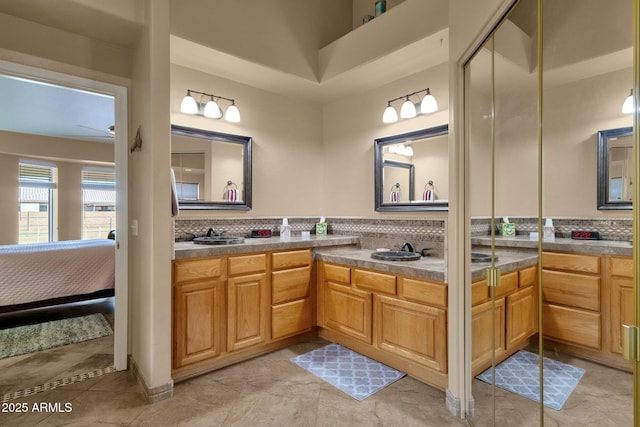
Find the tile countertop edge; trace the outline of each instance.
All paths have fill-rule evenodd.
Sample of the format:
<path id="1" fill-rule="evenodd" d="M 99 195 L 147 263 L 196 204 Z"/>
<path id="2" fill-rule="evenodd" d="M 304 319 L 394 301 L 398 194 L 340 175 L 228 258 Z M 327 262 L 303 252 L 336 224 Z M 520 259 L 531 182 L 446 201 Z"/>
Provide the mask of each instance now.
<path id="1" fill-rule="evenodd" d="M 577 240 L 565 238 L 557 238 L 553 241 L 545 241 L 542 246 L 544 250 L 573 252 L 580 253 L 590 253 L 608 255 L 613 255 L 632 256 L 633 246 L 627 241 L 593 240 Z M 537 248 L 538 241 L 522 237 L 507 238 L 497 237 L 495 240 L 496 247 L 504 248 L 533 249 Z M 479 246 L 489 246 L 492 239 L 488 236 L 481 237 L 472 237 L 471 241 L 472 245 Z"/>
<path id="2" fill-rule="evenodd" d="M 358 245 L 360 241 L 357 236 L 334 236 L 330 235 L 326 237 L 312 237 L 309 239 L 302 239 L 298 236 L 292 236 L 290 240 L 282 240 L 278 237 L 264 238 L 245 238 L 244 243 L 237 244 L 215 245 L 199 245 L 192 242 L 174 242 L 174 259 L 178 259 L 213 256 L 230 255 L 257 252 L 311 248 L 325 247 L 329 246 Z"/>
<path id="3" fill-rule="evenodd" d="M 443 258 L 425 257 L 416 261 L 388 261 L 378 260 L 371 258 L 372 249 L 348 248 L 325 248 L 316 250 L 314 256 L 316 260 L 378 271 L 404 275 L 439 282 L 446 283 L 445 262 Z"/>

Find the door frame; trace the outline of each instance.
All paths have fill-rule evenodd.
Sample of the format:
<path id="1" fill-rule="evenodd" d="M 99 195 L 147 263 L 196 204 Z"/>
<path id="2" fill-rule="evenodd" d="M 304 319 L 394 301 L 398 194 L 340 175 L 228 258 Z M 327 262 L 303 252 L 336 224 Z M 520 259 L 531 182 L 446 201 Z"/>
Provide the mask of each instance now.
<path id="1" fill-rule="evenodd" d="M 114 147 L 114 155 L 116 178 L 116 229 L 123 231 L 116 234 L 115 281 L 114 352 L 114 365 L 117 370 L 127 370 L 128 342 L 128 142 L 128 91 L 127 87 L 34 67 L 0 60 L 0 73 L 28 78 L 53 84 L 114 96 L 115 120 L 114 126 L 119 131 L 115 134 Z"/>

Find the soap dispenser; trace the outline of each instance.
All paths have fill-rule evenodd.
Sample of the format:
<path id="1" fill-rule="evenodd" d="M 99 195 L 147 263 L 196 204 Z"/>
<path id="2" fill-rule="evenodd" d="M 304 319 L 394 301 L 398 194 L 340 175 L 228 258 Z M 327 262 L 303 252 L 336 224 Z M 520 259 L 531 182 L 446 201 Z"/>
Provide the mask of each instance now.
<path id="1" fill-rule="evenodd" d="M 555 232 L 552 220 L 551 218 L 547 218 L 545 224 L 543 228 L 543 240 L 546 241 L 554 241 L 555 239 Z"/>
<path id="2" fill-rule="evenodd" d="M 282 223 L 280 230 L 280 240 L 288 241 L 291 237 L 291 227 L 288 222 L 288 218 L 283 218 Z"/>

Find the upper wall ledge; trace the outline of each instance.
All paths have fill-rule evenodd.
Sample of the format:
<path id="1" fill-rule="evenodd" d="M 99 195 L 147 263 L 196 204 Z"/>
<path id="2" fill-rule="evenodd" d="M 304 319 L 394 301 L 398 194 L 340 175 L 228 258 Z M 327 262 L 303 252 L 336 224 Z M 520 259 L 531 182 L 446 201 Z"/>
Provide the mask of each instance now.
<path id="1" fill-rule="evenodd" d="M 425 70 L 448 60 L 448 2 L 433 0 L 406 0 L 382 15 L 359 27 L 319 50 L 319 77 L 321 82 L 327 81 L 343 73 L 384 58 L 420 42 L 420 56 Z M 413 72 L 419 71 L 414 68 Z"/>

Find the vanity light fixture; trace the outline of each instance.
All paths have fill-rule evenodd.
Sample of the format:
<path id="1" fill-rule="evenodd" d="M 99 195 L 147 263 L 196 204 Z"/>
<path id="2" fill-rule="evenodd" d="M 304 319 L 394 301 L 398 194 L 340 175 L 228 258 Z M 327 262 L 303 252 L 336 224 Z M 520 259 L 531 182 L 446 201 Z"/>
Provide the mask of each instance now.
<path id="1" fill-rule="evenodd" d="M 408 95 L 405 100 L 401 107 L 400 113 L 400 117 L 404 119 L 407 119 L 416 117 L 417 113 L 416 107 L 415 107 L 414 103 L 410 100 Z"/>
<path id="2" fill-rule="evenodd" d="M 398 119 L 398 114 L 395 108 L 391 104 L 396 101 L 404 99 L 400 112 L 400 118 L 405 119 L 416 117 L 418 113 L 416 106 L 410 98 L 415 95 L 425 92 L 424 96 L 420 103 L 420 114 L 427 114 L 432 113 L 438 110 L 438 105 L 434 96 L 430 93 L 430 89 L 426 88 L 409 94 L 404 95 L 388 101 L 388 104 L 383 113 L 383 123 L 395 123 Z"/>
<path id="3" fill-rule="evenodd" d="M 232 104 L 225 110 L 224 119 L 230 122 L 240 122 L 240 112 L 235 104 L 235 100 L 221 96 L 188 89 L 187 94 L 182 100 L 180 110 L 182 113 L 196 115 L 201 115 L 208 118 L 219 119 L 223 117 L 223 113 L 219 103 L 220 100 L 224 100 L 229 102 Z M 200 100 L 196 101 L 191 94 L 200 94 Z M 202 98 L 209 97 L 208 101 L 204 102 Z"/>
<path id="4" fill-rule="evenodd" d="M 632 90 L 631 88 L 630 93 L 626 99 L 625 100 L 622 107 L 622 113 L 625 114 L 631 114 L 633 111 L 633 88 Z"/>

